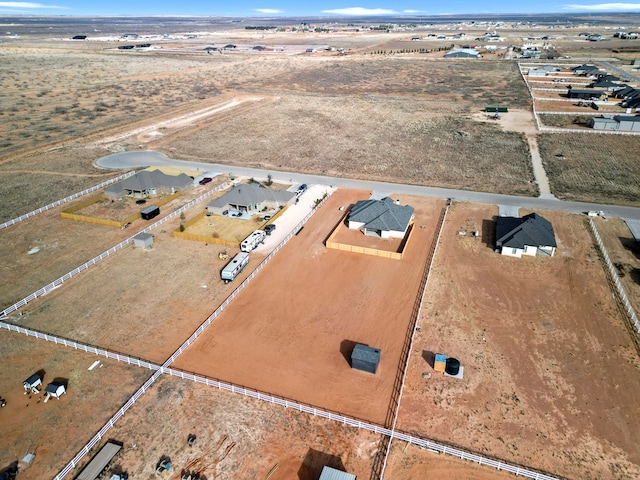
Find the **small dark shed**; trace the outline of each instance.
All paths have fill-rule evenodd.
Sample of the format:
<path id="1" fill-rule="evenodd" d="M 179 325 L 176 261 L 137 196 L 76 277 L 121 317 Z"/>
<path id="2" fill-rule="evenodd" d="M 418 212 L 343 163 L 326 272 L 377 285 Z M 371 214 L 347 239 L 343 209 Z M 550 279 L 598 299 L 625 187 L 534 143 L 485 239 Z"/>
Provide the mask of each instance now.
<path id="1" fill-rule="evenodd" d="M 159 215 L 160 211 L 159 207 L 155 206 L 150 206 L 141 211 L 141 215 L 142 219 L 149 220 Z"/>
<path id="2" fill-rule="evenodd" d="M 361 344 L 356 344 L 351 356 L 351 367 L 360 370 L 370 373 L 375 374 L 377 370 L 380 360 L 381 349 L 374 348 Z"/>

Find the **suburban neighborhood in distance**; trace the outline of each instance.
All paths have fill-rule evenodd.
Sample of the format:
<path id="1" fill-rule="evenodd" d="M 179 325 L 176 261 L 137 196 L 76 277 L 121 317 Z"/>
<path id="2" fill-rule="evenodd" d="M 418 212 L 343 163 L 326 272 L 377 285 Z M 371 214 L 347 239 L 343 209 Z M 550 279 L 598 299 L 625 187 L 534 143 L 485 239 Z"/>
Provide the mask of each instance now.
<path id="1" fill-rule="evenodd" d="M 640 321 L 640 14 L 568 13 L 529 15 L 408 15 L 313 17 L 121 17 L 4 15 L 0 40 L 1 129 L 0 150 L 0 257 L 3 270 L 0 309 L 0 479 L 271 479 L 324 480 L 441 478 L 571 480 L 640 478 Z"/>

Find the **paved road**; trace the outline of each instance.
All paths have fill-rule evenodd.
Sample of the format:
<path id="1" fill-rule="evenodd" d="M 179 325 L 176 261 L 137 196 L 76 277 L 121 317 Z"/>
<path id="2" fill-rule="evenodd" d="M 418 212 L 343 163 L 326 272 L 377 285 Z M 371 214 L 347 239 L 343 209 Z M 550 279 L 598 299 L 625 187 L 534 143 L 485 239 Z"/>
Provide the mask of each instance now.
<path id="1" fill-rule="evenodd" d="M 626 79 L 630 79 L 636 83 L 640 83 L 640 76 L 631 73 L 606 61 L 598 61 L 598 63 L 605 67 L 608 70 L 610 70 L 618 74 L 621 78 Z"/>
<path id="2" fill-rule="evenodd" d="M 104 168 L 117 169 L 127 169 L 150 166 L 170 166 L 196 169 L 206 172 L 229 173 L 245 177 L 266 178 L 270 173 L 274 181 L 279 181 L 326 185 L 367 190 L 373 192 L 377 197 L 394 194 L 402 194 L 443 198 L 451 198 L 455 200 L 483 203 L 509 205 L 526 208 L 565 211 L 575 213 L 583 213 L 590 210 L 603 211 L 608 216 L 640 220 L 640 208 L 577 202 L 571 202 L 548 198 L 525 197 L 433 187 L 351 179 L 290 172 L 273 171 L 203 162 L 186 161 L 171 159 L 160 153 L 151 151 L 135 151 L 113 154 L 97 160 L 97 165 Z"/>

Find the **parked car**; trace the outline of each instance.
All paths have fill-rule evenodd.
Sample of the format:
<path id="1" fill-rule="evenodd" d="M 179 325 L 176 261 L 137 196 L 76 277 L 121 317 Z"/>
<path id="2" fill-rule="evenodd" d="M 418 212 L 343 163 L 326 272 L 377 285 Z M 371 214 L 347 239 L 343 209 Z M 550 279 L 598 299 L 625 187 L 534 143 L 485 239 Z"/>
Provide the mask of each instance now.
<path id="1" fill-rule="evenodd" d="M 204 185 L 212 181 L 212 178 L 208 177 L 203 177 L 199 182 L 200 185 Z"/>
<path id="2" fill-rule="evenodd" d="M 303 192 L 308 188 L 307 184 L 301 184 L 298 189 L 298 192 Z"/>
<path id="3" fill-rule="evenodd" d="M 264 230 L 266 234 L 266 235 L 270 235 L 272 231 L 276 229 L 276 225 L 274 224 L 269 224 L 264 227 Z"/>
<path id="4" fill-rule="evenodd" d="M 265 215 L 262 217 L 263 221 L 267 221 L 271 219 L 271 215 Z"/>

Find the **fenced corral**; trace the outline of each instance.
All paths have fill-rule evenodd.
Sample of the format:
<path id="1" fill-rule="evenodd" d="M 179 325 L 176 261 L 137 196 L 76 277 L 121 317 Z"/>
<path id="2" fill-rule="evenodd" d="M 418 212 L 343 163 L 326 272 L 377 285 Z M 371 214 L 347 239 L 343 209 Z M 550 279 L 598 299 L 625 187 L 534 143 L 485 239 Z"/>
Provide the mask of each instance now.
<path id="1" fill-rule="evenodd" d="M 63 211 L 61 214 L 62 218 L 89 223 L 110 226 L 120 228 L 142 217 L 139 211 L 123 219 L 117 220 L 113 220 L 76 213 L 86 208 L 105 199 L 104 195 L 100 194 Z M 165 197 L 154 199 L 153 204 L 159 207 L 163 206 L 182 195 L 182 191 L 178 191 Z"/>
<path id="2" fill-rule="evenodd" d="M 322 204 L 328 199 L 330 195 L 326 195 L 281 242 L 233 292 L 163 364 L 145 383 L 116 413 L 56 476 L 54 480 L 60 480 L 69 474 L 78 464 L 105 435 L 126 412 L 153 384 L 162 373 L 171 371 L 169 367 L 184 351 L 190 345 L 197 339 L 200 335 L 222 312 L 226 307 L 246 286 L 289 240 L 300 231 L 303 226 Z M 223 183 L 219 186 L 187 204 L 153 225 L 153 227 L 163 223 L 179 214 L 213 193 L 226 188 L 227 184 Z M 146 231 L 151 230 L 151 226 Z"/>
<path id="3" fill-rule="evenodd" d="M 12 225 L 20 222 L 38 214 L 66 203 L 80 197 L 98 190 L 136 174 L 132 171 L 106 181 L 77 193 L 74 194 L 47 205 L 8 221 L 0 224 L 0 230 Z"/>
<path id="4" fill-rule="evenodd" d="M 22 307 L 28 303 L 52 291 L 76 275 L 102 260 L 132 243 L 135 235 L 133 235 L 120 243 L 88 261 L 71 271 L 48 284 L 0 312 L 0 318 L 4 317 Z M 174 218 L 215 192 L 226 188 L 226 182 L 191 201 L 141 231 L 147 233 L 159 226 Z"/>
<path id="5" fill-rule="evenodd" d="M 618 301 L 620 302 L 627 314 L 628 320 L 637 334 L 640 334 L 640 323 L 634 310 L 627 296 L 621 281 L 610 258 L 593 220 L 590 218 L 588 222 L 601 254 L 601 256 L 606 266 L 607 273 L 612 283 L 615 287 L 615 295 Z"/>

